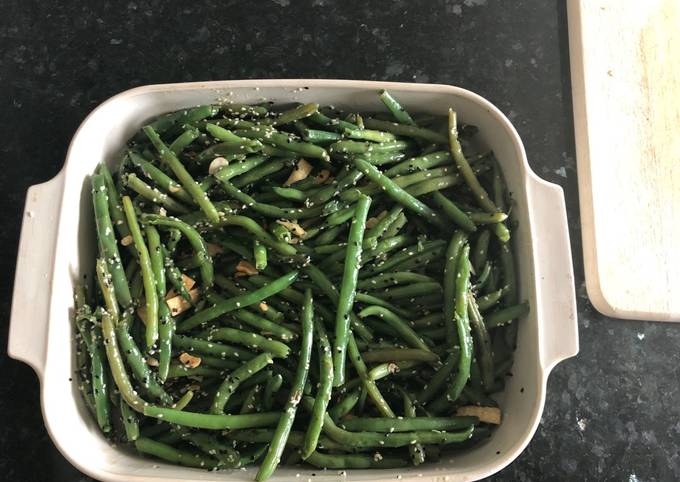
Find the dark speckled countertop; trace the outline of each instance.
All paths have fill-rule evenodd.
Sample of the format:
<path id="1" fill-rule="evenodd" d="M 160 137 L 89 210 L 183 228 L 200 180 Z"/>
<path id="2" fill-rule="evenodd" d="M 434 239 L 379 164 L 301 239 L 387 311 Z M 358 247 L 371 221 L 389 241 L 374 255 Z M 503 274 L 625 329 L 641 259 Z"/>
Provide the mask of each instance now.
<path id="1" fill-rule="evenodd" d="M 566 15 L 563 0 L 487 0 L 385 1 L 277 0 L 252 2 L 220 1 L 39 2 L 32 0 L 4 0 L 0 22 L 0 129 L 1 195 L 4 218 L 1 240 L 0 318 L 8 320 L 22 207 L 27 186 L 50 179 L 61 167 L 70 138 L 86 114 L 108 97 L 134 86 L 152 83 L 226 79 L 298 77 L 362 79 L 444 83 L 466 87 L 490 99 L 511 118 L 524 141 L 531 166 L 541 176 L 564 187 L 571 230 L 581 343 L 580 356 L 559 365 L 550 377 L 544 415 L 534 439 L 519 459 L 492 479 L 497 480 L 578 480 L 663 481 L 680 479 L 680 326 L 612 320 L 595 313 L 584 292 L 569 77 Z M 50 442 L 40 416 L 38 382 L 29 367 L 8 359 L 5 352 L 7 325 L 0 332 L 2 383 L 0 387 L 0 479 L 16 481 L 69 481 L 90 480 L 71 467 Z"/>

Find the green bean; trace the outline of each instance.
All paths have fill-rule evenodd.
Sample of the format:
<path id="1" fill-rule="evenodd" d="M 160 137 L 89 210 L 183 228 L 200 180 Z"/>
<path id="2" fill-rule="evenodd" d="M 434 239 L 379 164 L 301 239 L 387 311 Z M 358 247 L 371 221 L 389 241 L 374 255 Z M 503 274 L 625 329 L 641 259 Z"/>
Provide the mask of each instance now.
<path id="1" fill-rule="evenodd" d="M 453 235 L 449 243 L 445 256 L 443 289 L 443 314 L 444 324 L 447 329 L 446 334 L 446 339 L 448 344 L 452 344 L 456 338 L 456 330 L 454 314 L 455 313 L 456 291 L 456 285 L 458 270 L 458 260 L 462 249 L 466 241 L 466 235 L 460 231 L 456 231 Z"/>
<path id="2" fill-rule="evenodd" d="M 343 134 L 350 139 L 371 141 L 378 143 L 395 141 L 396 137 L 391 133 L 382 131 L 366 129 L 346 129 Z"/>
<path id="3" fill-rule="evenodd" d="M 130 332 L 129 328 L 132 317 L 132 313 L 128 310 L 123 313 L 116 326 L 115 331 L 118 343 L 124 354 L 133 376 L 138 382 L 147 394 L 154 398 L 158 399 L 164 404 L 169 406 L 172 402 L 172 398 L 162 387 L 149 367 L 146 360 L 142 354 Z"/>
<path id="4" fill-rule="evenodd" d="M 483 385 L 488 391 L 494 383 L 494 363 L 489 334 L 472 292 L 468 292 L 468 313 L 472 330 L 475 340 L 476 351 Z"/>
<path id="5" fill-rule="evenodd" d="M 272 233 L 275 239 L 282 242 L 289 243 L 292 239 L 292 233 L 286 228 L 282 225 L 277 223 L 272 223 L 269 227 L 270 232 Z"/>
<path id="6" fill-rule="evenodd" d="M 257 139 L 264 143 L 270 144 L 290 152 L 311 158 L 317 158 L 326 161 L 330 160 L 328 153 L 325 149 L 313 144 L 305 142 L 299 142 L 292 140 L 288 134 L 282 133 L 268 127 L 255 127 L 248 129 L 239 129 L 234 132 L 237 136 L 253 139 Z"/>
<path id="7" fill-rule="evenodd" d="M 407 247 L 397 254 L 393 256 L 388 260 L 379 263 L 373 267 L 364 270 L 364 274 L 376 274 L 397 269 L 401 271 L 409 271 L 403 267 L 417 266 L 424 263 L 428 259 L 433 259 L 441 255 L 441 251 L 445 243 L 441 239 L 429 242 L 423 243 L 420 251 L 417 245 Z"/>
<path id="8" fill-rule="evenodd" d="M 340 427 L 351 432 L 378 432 L 395 433 L 434 430 L 441 431 L 465 429 L 479 422 L 476 417 L 464 416 L 438 417 L 424 417 L 408 416 L 403 418 L 397 418 L 355 417 L 345 420 L 340 423 Z"/>
<path id="9" fill-rule="evenodd" d="M 137 168 L 149 179 L 153 180 L 156 185 L 171 195 L 188 204 L 194 204 L 193 198 L 183 189 L 181 185 L 171 178 L 160 169 L 140 155 L 133 151 L 128 151 L 128 157 Z"/>
<path id="10" fill-rule="evenodd" d="M 314 103 L 313 103 L 299 105 L 292 109 L 282 112 L 276 117 L 264 120 L 263 123 L 268 125 L 277 126 L 291 123 L 298 120 L 306 118 L 318 111 L 319 105 L 320 104 Z"/>
<path id="11" fill-rule="evenodd" d="M 281 388 L 283 384 L 283 378 L 281 374 L 277 374 L 268 378 L 265 387 L 263 397 L 263 404 L 265 410 L 270 410 L 273 403 L 273 397 Z"/>
<path id="12" fill-rule="evenodd" d="M 243 451 L 238 464 L 237 468 L 257 462 L 265 453 L 267 449 L 267 444 L 262 444 L 264 445 L 256 446 L 252 451 Z"/>
<path id="13" fill-rule="evenodd" d="M 156 226 L 164 226 L 177 229 L 183 234 L 194 250 L 201 274 L 202 282 L 206 289 L 211 287 L 213 283 L 214 272 L 212 259 L 208 252 L 206 243 L 197 231 L 186 223 L 177 218 L 150 214 L 142 214 L 141 221 L 146 224 L 150 224 Z"/>
<path id="14" fill-rule="evenodd" d="M 105 260 L 110 267 L 111 279 L 118 300 L 123 308 L 131 307 L 132 301 L 128 284 L 122 264 L 120 255 L 114 233 L 109 210 L 109 198 L 110 194 L 105 183 L 105 177 L 101 175 L 94 175 L 92 178 L 92 193 L 100 254 Z"/>
<path id="15" fill-rule="evenodd" d="M 497 224 L 501 223 L 507 219 L 507 215 L 505 213 L 497 212 L 492 213 L 476 212 L 469 213 L 469 218 L 476 224 Z"/>
<path id="16" fill-rule="evenodd" d="M 195 453 L 177 449 L 169 445 L 146 438 L 142 437 L 135 440 L 135 447 L 139 452 L 151 455 L 158 458 L 174 463 L 191 467 L 209 469 L 217 468 L 219 465 L 218 461 L 213 458 L 209 458 Z"/>
<path id="17" fill-rule="evenodd" d="M 376 381 L 378 380 L 399 372 L 403 370 L 411 369 L 420 364 L 418 361 L 405 361 L 393 362 L 391 361 L 382 363 L 376 366 L 369 371 L 368 374 L 369 379 Z"/>
<path id="18" fill-rule="evenodd" d="M 308 198 L 308 194 L 304 191 L 292 188 L 286 188 L 274 186 L 271 190 L 277 195 L 284 199 L 292 200 L 297 201 L 304 202 Z"/>
<path id="19" fill-rule="evenodd" d="M 401 136 L 410 137 L 427 141 L 437 144 L 446 144 L 447 142 L 446 136 L 432 130 L 410 125 L 405 125 L 393 122 L 384 121 L 373 118 L 369 118 L 364 121 L 367 128 L 383 130 Z"/>
<path id="20" fill-rule="evenodd" d="M 269 297 L 274 295 L 283 289 L 288 287 L 297 279 L 298 271 L 293 271 L 273 281 L 269 284 L 255 291 L 231 298 L 223 300 L 211 307 L 198 312 L 178 325 L 177 331 L 184 332 L 189 330 L 214 319 L 226 313 L 258 303 Z"/>
<path id="21" fill-rule="evenodd" d="M 496 311 L 487 315 L 484 320 L 484 323 L 487 329 L 490 329 L 505 325 L 515 319 L 523 317 L 529 313 L 529 306 L 527 302 L 523 302 Z"/>
<path id="22" fill-rule="evenodd" d="M 507 286 L 482 296 L 477 299 L 477 304 L 479 309 L 482 313 L 486 311 L 495 305 L 507 291 Z"/>
<path id="23" fill-rule="evenodd" d="M 295 419 L 297 408 L 303 394 L 303 388 L 306 382 L 310 364 L 313 338 L 313 300 L 311 290 L 307 289 L 305 293 L 305 301 L 303 305 L 301 318 L 302 330 L 300 353 L 297 370 L 291 388 L 288 400 L 284 407 L 283 412 L 274 433 L 268 450 L 256 476 L 257 481 L 266 480 L 274 471 L 279 462 Z"/>
<path id="24" fill-rule="evenodd" d="M 302 136 L 305 141 L 317 144 L 330 144 L 337 141 L 342 139 L 344 137 L 338 133 L 321 130 L 305 128 L 301 133 Z"/>
<path id="25" fill-rule="evenodd" d="M 230 197 L 242 203 L 249 208 L 262 215 L 268 217 L 279 218 L 300 219 L 312 217 L 318 217 L 321 213 L 321 208 L 281 208 L 277 206 L 257 202 L 254 198 L 243 192 L 228 181 L 221 181 L 221 186 Z"/>
<path id="26" fill-rule="evenodd" d="M 122 198 L 123 207 L 128 223 L 136 250 L 144 287 L 146 314 L 146 344 L 149 349 L 153 347 L 158 339 L 159 308 L 159 299 L 152 265 L 150 255 L 137 220 L 137 217 L 131 200 L 127 195 Z"/>
<path id="27" fill-rule="evenodd" d="M 390 433 L 387 437 L 385 433 L 361 431 L 359 432 L 349 432 L 342 429 L 335 424 L 327 413 L 324 420 L 324 431 L 329 438 L 344 445 L 356 448 L 380 448 L 401 447 L 406 446 L 412 443 L 433 444 L 447 444 L 464 442 L 470 438 L 474 430 L 473 425 L 467 428 L 457 432 L 435 431 L 418 431 L 400 432 Z"/>
<path id="28" fill-rule="evenodd" d="M 380 298 L 365 293 L 357 292 L 355 299 L 356 301 L 367 305 L 384 308 L 403 318 L 413 318 L 416 316 L 414 311 L 406 308 L 401 307 Z M 356 330 L 356 325 L 352 328 Z"/>
<path id="29" fill-rule="evenodd" d="M 401 104 L 386 90 L 382 90 L 379 97 L 394 117 L 398 123 L 403 124 L 414 126 L 416 125 L 414 121 L 409 114 Z"/>
<path id="30" fill-rule="evenodd" d="M 324 186 L 315 193 L 310 196 L 306 202 L 306 206 L 314 206 L 325 203 L 348 187 L 353 186 L 363 177 L 363 174 L 358 170 L 345 167 L 331 183 L 331 184 Z"/>
<path id="31" fill-rule="evenodd" d="M 518 292 L 514 259 L 510 246 L 506 243 L 504 243 L 499 246 L 499 253 L 498 253 L 501 266 L 503 283 L 507 289 L 503 299 L 506 304 L 514 304 L 518 302 Z"/>
<path id="32" fill-rule="evenodd" d="M 448 117 L 448 140 L 451 152 L 451 155 L 455 162 L 466 183 L 474 195 L 476 202 L 486 211 L 490 213 L 496 213 L 498 209 L 478 180 L 463 153 L 458 137 L 457 116 L 455 111 L 449 108 Z"/>
<path id="33" fill-rule="evenodd" d="M 104 311 L 101 318 L 102 324 L 102 335 L 109 365 L 115 383 L 121 395 L 134 411 L 142 412 L 147 402 L 141 398 L 133 387 L 127 375 L 117 342 L 114 326 L 116 322 L 111 317 L 108 312 Z"/>
<path id="34" fill-rule="evenodd" d="M 389 273 L 383 273 L 370 278 L 364 279 L 358 282 L 357 288 L 373 290 L 390 287 L 401 284 L 420 283 L 425 283 L 434 282 L 434 279 L 429 276 L 417 273 L 407 272 L 393 272 Z"/>
<path id="35" fill-rule="evenodd" d="M 261 105 L 250 105 L 234 103 L 235 104 L 228 104 L 222 107 L 224 112 L 229 115 L 238 117 L 240 119 L 233 119 L 234 121 L 247 122 L 241 119 L 245 116 L 249 116 L 257 118 L 266 116 L 269 112 L 267 108 Z"/>
<path id="36" fill-rule="evenodd" d="M 218 377 L 222 375 L 222 371 L 218 369 L 201 365 L 194 368 L 190 368 L 181 364 L 173 364 L 169 366 L 167 378 L 172 379 L 187 377 L 201 376 L 214 377 Z"/>
<path id="37" fill-rule="evenodd" d="M 388 287 L 376 294 L 385 299 L 392 301 L 401 299 L 405 299 L 417 297 L 430 294 L 438 294 L 442 292 L 442 287 L 438 282 L 434 281 L 428 282 L 420 282 L 398 287 Z"/>
<path id="38" fill-rule="evenodd" d="M 90 354 L 91 362 L 91 373 L 94 402 L 97 422 L 101 430 L 106 433 L 111 431 L 110 408 L 107 367 L 104 361 L 104 357 L 102 353 L 102 339 L 101 328 L 94 324 L 91 334 Z"/>
<path id="39" fill-rule="evenodd" d="M 250 156 L 245 160 L 231 163 L 228 165 L 221 168 L 213 174 L 216 179 L 222 181 L 228 181 L 233 178 L 239 176 L 248 172 L 267 161 L 268 161 L 268 158 L 263 156 Z"/>
<path id="40" fill-rule="evenodd" d="M 284 313 L 274 307 L 274 299 L 259 302 L 257 309 L 251 304 L 251 311 L 258 313 L 262 313 L 265 318 L 274 323 L 281 323 L 285 317 Z M 218 285 L 229 293 L 235 296 L 241 296 L 256 290 L 253 286 L 246 287 L 245 282 L 242 278 L 240 282 L 241 286 L 237 285 L 231 280 L 218 275 L 216 278 Z M 211 303 L 219 303 L 223 301 L 221 298 L 209 292 L 206 297 Z M 267 307 L 263 310 L 260 303 L 263 303 Z"/>
<path id="41" fill-rule="evenodd" d="M 374 380 L 370 379 L 368 375 L 368 371 L 356 344 L 353 334 L 350 332 L 348 339 L 348 344 L 347 349 L 349 358 L 360 378 L 363 384 L 364 389 L 382 416 L 389 417 L 395 417 L 394 413 L 388 403 L 384 398 Z M 328 424 L 326 416 L 322 430 Z"/>
<path id="42" fill-rule="evenodd" d="M 408 220 L 405 214 L 402 211 L 393 222 L 386 229 L 383 234 L 383 238 L 390 238 L 396 236 L 406 224 L 407 224 Z"/>
<path id="43" fill-rule="evenodd" d="M 348 237 L 348 245 L 343 276 L 338 300 L 335 324 L 335 338 L 333 347 L 334 375 L 334 386 L 338 386 L 344 383 L 345 373 L 345 363 L 350 322 L 350 314 L 354 301 L 358 276 L 366 219 L 371 202 L 371 197 L 361 197 L 358 201 Z"/>
<path id="44" fill-rule="evenodd" d="M 458 226 L 467 232 L 473 232 L 476 230 L 476 226 L 469 216 L 456 206 L 455 203 L 446 197 L 439 191 L 433 192 L 432 198 L 445 215 Z"/>
<path id="45" fill-rule="evenodd" d="M 367 162 L 357 158 L 352 162 L 372 181 L 380 185 L 388 196 L 408 209 L 421 216 L 438 227 L 445 229 L 446 226 L 433 210 L 423 203 L 409 194 L 382 173 L 374 166 Z"/>
<path id="46" fill-rule="evenodd" d="M 438 326 L 442 325 L 443 321 L 443 317 L 441 313 L 434 312 L 417 319 L 410 322 L 410 325 L 415 328 L 426 328 L 434 326 Z"/>
<path id="47" fill-rule="evenodd" d="M 214 123 L 207 122 L 205 125 L 205 130 L 216 139 L 224 143 L 228 143 L 252 147 L 261 146 L 261 143 L 248 139 L 243 138 L 236 135 L 232 132 Z"/>
<path id="48" fill-rule="evenodd" d="M 263 147 L 261 143 L 247 139 L 242 139 L 237 137 L 238 142 L 229 141 L 212 145 L 199 153 L 194 160 L 198 165 L 203 164 L 216 158 L 221 157 L 228 161 L 241 161 L 245 160 L 246 156 L 261 151 Z M 256 144 L 247 144 L 253 142 Z"/>
<path id="49" fill-rule="evenodd" d="M 379 469 L 377 468 L 385 469 L 405 467 L 406 463 L 402 458 L 393 456 L 389 457 L 354 454 L 322 454 L 315 451 L 308 456 L 307 462 L 317 467 L 325 469 Z"/>
<path id="50" fill-rule="evenodd" d="M 232 370 L 236 368 L 241 364 L 237 361 L 232 359 L 225 359 L 203 354 L 199 354 L 196 352 L 190 352 L 189 354 L 193 356 L 197 356 L 201 358 L 201 364 L 210 367 Z"/>
<path id="51" fill-rule="evenodd" d="M 136 413 L 127 403 L 121 395 L 119 398 L 119 404 L 121 415 L 121 419 L 125 432 L 126 438 L 130 443 L 138 439 L 140 434 L 138 417 Z"/>
<path id="52" fill-rule="evenodd" d="M 225 406 L 229 398 L 236 390 L 242 381 L 248 378 L 253 374 L 258 372 L 274 362 L 271 353 L 264 352 L 256 356 L 239 367 L 227 375 L 217 390 L 210 409 L 210 413 L 215 414 L 222 414 Z"/>
<path id="53" fill-rule="evenodd" d="M 317 111 L 310 116 L 309 119 L 323 126 L 336 131 L 342 132 L 346 129 L 356 129 L 358 126 L 352 123 L 343 120 L 330 118 L 322 113 Z"/>
<path id="54" fill-rule="evenodd" d="M 395 206 L 388 212 L 371 228 L 366 231 L 365 237 L 370 240 L 378 240 L 385 232 L 391 224 L 395 222 L 398 217 L 399 217 L 403 210 L 402 206 Z"/>
<path id="55" fill-rule="evenodd" d="M 178 155 L 196 139 L 200 136 L 200 131 L 195 128 L 190 128 L 181 133 L 169 146 L 170 150 L 175 154 Z"/>
<path id="56" fill-rule="evenodd" d="M 237 430 L 246 428 L 269 427 L 276 425 L 281 415 L 279 412 L 264 412 L 242 415 L 219 415 L 203 413 L 190 412 L 168 408 L 155 407 L 150 405 L 144 408 L 144 416 L 157 418 L 167 423 L 172 423 L 186 427 L 201 428 L 209 430 Z"/>
<path id="57" fill-rule="evenodd" d="M 354 217 L 355 211 L 357 207 L 356 205 L 352 205 L 345 208 L 339 210 L 335 212 L 326 218 L 325 225 L 330 227 L 342 224 L 348 221 Z"/>
<path id="58" fill-rule="evenodd" d="M 250 360 L 253 356 L 250 351 L 228 345 L 191 337 L 174 334 L 172 340 L 173 346 L 183 350 L 194 351 L 205 354 L 212 355 L 217 357 L 241 360 Z"/>
<path id="59" fill-rule="evenodd" d="M 396 177 L 391 180 L 395 185 L 402 189 L 426 180 L 449 175 L 456 176 L 451 167 L 443 167 L 424 171 L 422 171 L 411 174 Z M 382 188 L 379 183 L 373 182 L 359 188 L 348 189 L 340 194 L 340 199 L 346 202 L 354 202 L 361 194 L 370 195 L 374 195 L 381 192 Z"/>
<path id="60" fill-rule="evenodd" d="M 413 361 L 417 361 L 434 363 L 439 361 L 439 357 L 428 349 L 418 348 L 389 348 L 385 349 L 377 349 L 361 353 L 364 361 L 369 363 L 380 362 Z"/>
<path id="61" fill-rule="evenodd" d="M 392 177 L 411 173 L 415 171 L 422 171 L 448 164 L 452 162 L 452 159 L 449 152 L 443 151 L 438 151 L 424 155 L 407 159 L 385 171 L 385 176 Z"/>
<path id="62" fill-rule="evenodd" d="M 440 366 L 420 392 L 416 398 L 416 400 L 419 404 L 424 405 L 434 398 L 441 391 L 450 375 L 453 371 L 459 361 L 459 357 L 457 351 L 452 351 L 448 356 L 444 364 Z"/>
<path id="63" fill-rule="evenodd" d="M 226 215 L 221 219 L 220 226 L 238 226 L 244 229 L 254 236 L 254 238 L 281 254 L 285 256 L 292 256 L 297 253 L 296 249 L 292 246 L 277 240 L 271 236 L 256 222 L 250 218 L 238 215 Z"/>
<path id="64" fill-rule="evenodd" d="M 295 338 L 295 333 L 287 328 L 257 315 L 246 310 L 238 310 L 231 313 L 236 319 L 245 323 L 257 329 L 263 335 L 273 335 L 284 341 L 288 341 Z"/>
<path id="65" fill-rule="evenodd" d="M 188 302 L 193 303 L 191 295 L 185 285 L 183 279 L 182 272 L 175 266 L 174 262 L 165 249 L 163 249 L 163 260 L 166 277 L 170 282 L 174 290 Z"/>
<path id="66" fill-rule="evenodd" d="M 121 240 L 121 244 L 125 245 L 123 240 L 129 240 L 130 233 L 122 207 L 118 191 L 111 174 L 106 164 L 102 163 L 97 166 L 97 174 L 103 176 L 103 184 L 104 182 L 108 202 L 110 218 Z M 98 213 L 95 209 L 95 215 Z M 92 182 L 95 182 L 93 177 Z"/>
<path id="67" fill-rule="evenodd" d="M 456 174 L 451 174 L 453 175 L 442 176 L 429 179 L 410 186 L 405 189 L 405 192 L 416 198 L 424 195 L 443 190 L 458 184 L 459 180 L 459 176 Z"/>
<path id="68" fill-rule="evenodd" d="M 352 411 L 352 410 L 359 400 L 362 389 L 359 387 L 347 393 L 342 400 L 329 409 L 328 412 L 332 419 L 337 422 L 340 419 Z"/>
<path id="69" fill-rule="evenodd" d="M 422 444 L 416 443 L 414 444 L 410 444 L 408 448 L 412 464 L 417 466 L 425 462 L 426 454 Z M 404 407 L 404 416 L 413 419 L 417 418 L 416 408 L 409 394 L 405 390 L 401 389 L 402 396 Z"/>
<path id="70" fill-rule="evenodd" d="M 182 439 L 187 441 L 192 445 L 196 447 L 204 453 L 215 458 L 219 461 L 218 465 L 221 467 L 233 468 L 239 463 L 239 456 L 238 452 L 228 445 L 219 441 L 212 435 L 205 433 L 191 431 L 185 428 L 180 428 L 180 434 Z"/>
<path id="71" fill-rule="evenodd" d="M 161 134 L 165 133 L 175 126 L 180 126 L 184 124 L 189 124 L 197 122 L 209 117 L 212 117 L 219 112 L 219 107 L 211 105 L 205 105 L 189 109 L 185 109 L 170 113 L 162 116 L 153 121 L 150 125 L 154 130 Z"/>
<path id="72" fill-rule="evenodd" d="M 501 243 L 507 243 L 510 239 L 511 236 L 510 231 L 507 227 L 504 222 L 499 222 L 492 226 L 494 233 Z"/>
<path id="73" fill-rule="evenodd" d="M 320 321 L 316 320 L 314 322 L 316 335 L 318 339 L 318 348 L 320 379 L 318 386 L 316 395 L 301 450 L 301 457 L 306 460 L 318 446 L 324 418 L 332 393 L 333 379 L 333 362 L 331 345 L 324 326 Z"/>
<path id="74" fill-rule="evenodd" d="M 479 234 L 477 238 L 472 256 L 473 266 L 475 272 L 481 272 L 488 259 L 488 250 L 490 238 L 491 233 L 487 230 L 482 230 Z"/>
<path id="75" fill-rule="evenodd" d="M 234 343 L 240 345 L 261 351 L 269 352 L 274 356 L 282 358 L 286 358 L 290 352 L 290 348 L 283 343 L 278 341 L 269 339 L 261 335 L 232 328 L 214 328 L 202 333 L 200 337 L 210 341 L 214 340 Z"/>
<path id="76" fill-rule="evenodd" d="M 399 235 L 397 236 L 387 237 L 376 244 L 375 248 L 366 250 L 362 259 L 362 265 L 376 258 L 382 259 L 386 257 L 387 253 L 394 250 L 402 247 L 413 241 L 412 237 L 405 235 Z"/>
<path id="77" fill-rule="evenodd" d="M 458 365 L 458 370 L 446 392 L 447 400 L 454 401 L 459 397 L 470 376 L 470 366 L 472 362 L 473 350 L 473 341 L 470 332 L 470 324 L 468 314 L 468 303 L 467 299 L 468 295 L 470 270 L 469 253 L 469 245 L 464 245 L 458 257 L 457 264 L 457 270 L 455 284 L 455 308 L 454 315 L 460 348 L 460 353 Z"/>
<path id="78" fill-rule="evenodd" d="M 165 380 L 169 366 L 172 346 L 171 344 L 172 334 L 174 330 L 174 323 L 171 317 L 170 310 L 165 300 L 166 290 L 166 284 L 164 256 L 163 250 L 158 232 L 153 226 L 147 226 L 145 230 L 148 242 L 149 255 L 154 276 L 156 289 L 159 301 L 158 313 L 159 315 L 159 325 L 158 329 L 159 335 L 158 341 L 159 347 L 159 359 L 158 376 L 161 381 Z"/>
<path id="79" fill-rule="evenodd" d="M 409 345 L 414 348 L 420 349 L 429 352 L 430 350 L 428 346 L 408 324 L 408 323 L 389 310 L 379 306 L 371 306 L 364 309 L 358 314 L 360 318 L 363 318 L 371 316 L 376 316 L 380 319 L 388 324 L 394 331 L 398 335 Z"/>
<path id="80" fill-rule="evenodd" d="M 163 143 L 158 134 L 151 126 L 146 126 L 142 129 L 157 150 L 162 160 L 173 172 L 185 190 L 194 200 L 212 223 L 217 223 L 220 218 L 218 211 L 207 196 L 182 164 L 175 154 Z"/>
<path id="81" fill-rule="evenodd" d="M 332 144 L 329 148 L 329 152 L 337 154 L 369 154 L 375 152 L 387 152 L 402 151 L 406 149 L 410 146 L 409 142 L 396 140 L 377 143 L 369 142 L 362 142 L 350 140 L 342 140 Z"/>

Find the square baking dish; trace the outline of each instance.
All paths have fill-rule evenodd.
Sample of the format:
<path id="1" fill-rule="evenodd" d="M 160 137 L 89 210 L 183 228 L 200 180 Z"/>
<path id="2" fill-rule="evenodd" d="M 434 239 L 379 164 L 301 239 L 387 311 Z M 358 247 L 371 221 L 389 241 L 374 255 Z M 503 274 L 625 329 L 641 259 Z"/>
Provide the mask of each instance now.
<path id="1" fill-rule="evenodd" d="M 494 474 L 513 461 L 528 444 L 539 423 L 545 399 L 547 377 L 555 364 L 579 352 L 573 272 L 564 199 L 561 187 L 541 180 L 530 170 L 520 138 L 508 119 L 487 100 L 465 89 L 445 85 L 339 80 L 242 80 L 144 86 L 123 92 L 100 105 L 85 119 L 72 140 L 63 169 L 54 179 L 28 189 L 16 270 L 8 352 L 14 358 L 30 364 L 40 378 L 43 419 L 54 442 L 66 458 L 80 470 L 102 481 L 253 481 L 255 469 L 210 472 L 176 466 L 138 456 L 108 443 L 83 404 L 75 382 L 70 381 L 75 369 L 72 321 L 74 280 L 85 273 L 92 273 L 96 247 L 88 179 L 99 162 L 113 162 L 127 141 L 148 119 L 166 112 L 200 104 L 220 102 L 317 102 L 351 110 L 377 110 L 382 107 L 376 92 L 386 88 L 412 111 L 444 115 L 450 105 L 456 109 L 460 120 L 479 127 L 478 142 L 495 152 L 515 202 L 519 224 L 512 241 L 518 265 L 520 297 L 530 301 L 531 312 L 520 324 L 513 374 L 499 398 L 505 420 L 488 441 L 470 450 L 444 454 L 439 461 L 408 469 L 340 471 L 281 467 L 270 480 L 274 482 L 306 480 L 315 474 L 313 481 L 393 481 L 434 481 L 475 480 Z"/>

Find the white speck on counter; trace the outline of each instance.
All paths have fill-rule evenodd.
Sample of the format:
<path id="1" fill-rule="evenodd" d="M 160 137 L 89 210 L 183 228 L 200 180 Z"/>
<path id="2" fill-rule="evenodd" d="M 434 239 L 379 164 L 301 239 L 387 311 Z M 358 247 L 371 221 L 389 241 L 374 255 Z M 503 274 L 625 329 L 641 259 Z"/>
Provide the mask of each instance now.
<path id="1" fill-rule="evenodd" d="M 30 210 L 28 212 L 27 210 L 27 214 L 26 212 L 28 218 L 33 218 L 35 215 L 34 211 Z"/>
<path id="2" fill-rule="evenodd" d="M 631 474 L 630 474 L 628 479 L 629 481 L 630 482 L 639 482 L 639 480 L 636 475 L 637 474 L 633 473 Z"/>
<path id="3" fill-rule="evenodd" d="M 637 336 L 639 340 L 643 340 L 645 338 L 645 334 L 643 333 L 637 333 Z"/>
<path id="4" fill-rule="evenodd" d="M 568 177 L 567 176 L 566 170 L 565 166 L 561 166 L 561 167 L 555 170 L 554 172 L 564 178 Z"/>
<path id="5" fill-rule="evenodd" d="M 577 425 L 580 431 L 583 432 L 584 432 L 587 426 L 587 419 L 583 418 L 579 418 L 581 419 L 577 419 Z"/>
<path id="6" fill-rule="evenodd" d="M 455 15 L 460 16 L 462 16 L 462 6 L 457 4 L 452 7 L 452 11 Z"/>

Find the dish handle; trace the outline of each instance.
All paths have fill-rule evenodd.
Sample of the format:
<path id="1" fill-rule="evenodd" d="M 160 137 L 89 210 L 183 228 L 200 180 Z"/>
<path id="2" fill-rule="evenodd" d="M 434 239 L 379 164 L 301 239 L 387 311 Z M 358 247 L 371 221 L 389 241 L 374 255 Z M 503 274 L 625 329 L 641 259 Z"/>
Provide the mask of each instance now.
<path id="1" fill-rule="evenodd" d="M 577 312 L 574 288 L 574 278 L 565 201 L 562 188 L 558 185 L 547 182 L 534 176 L 529 184 L 530 204 L 532 208 L 532 223 L 534 227 L 534 258 L 539 261 L 535 264 L 537 284 L 537 314 L 539 320 L 544 320 L 539 328 L 541 364 L 547 373 L 559 362 L 576 355 L 579 349 Z"/>
<path id="2" fill-rule="evenodd" d="M 47 325 L 49 314 L 56 239 L 60 202 L 63 189 L 64 176 L 62 171 L 52 179 L 44 183 L 31 186 L 28 190 L 23 215 L 23 221 L 18 251 L 13 293 L 8 346 L 8 353 L 10 357 L 26 363 L 33 368 L 41 380 L 44 370 L 47 341 Z"/>

